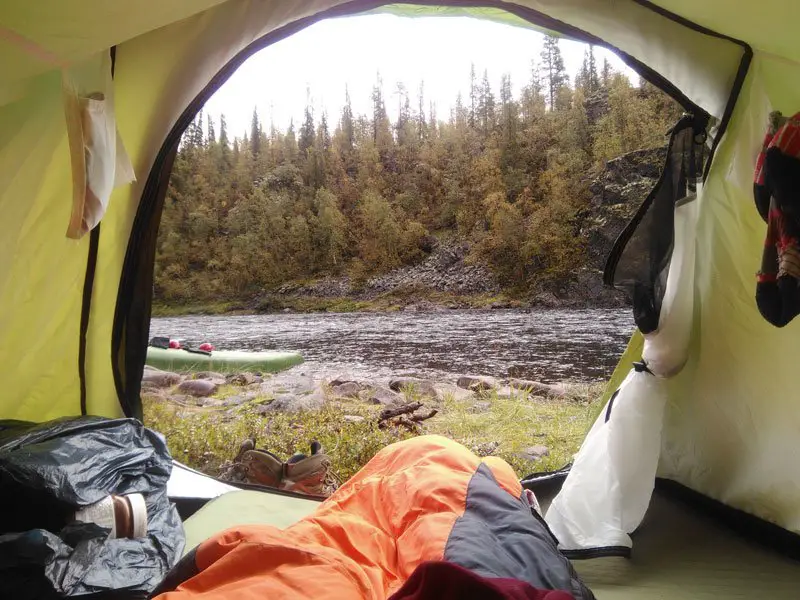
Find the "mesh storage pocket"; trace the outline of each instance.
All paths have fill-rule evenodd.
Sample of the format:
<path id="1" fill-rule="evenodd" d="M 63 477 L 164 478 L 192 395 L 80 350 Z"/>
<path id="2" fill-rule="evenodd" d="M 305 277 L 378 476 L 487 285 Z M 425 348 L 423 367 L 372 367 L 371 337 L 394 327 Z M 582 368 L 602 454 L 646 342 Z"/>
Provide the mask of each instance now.
<path id="1" fill-rule="evenodd" d="M 635 323 L 641 332 L 647 334 L 658 329 L 660 314 L 674 242 L 674 213 L 676 207 L 695 198 L 701 181 L 706 159 L 705 149 L 707 118 L 685 114 L 671 132 L 665 164 L 661 176 L 630 222 L 618 237 L 607 260 L 604 275 L 604 284 L 625 291 L 633 306 Z"/>

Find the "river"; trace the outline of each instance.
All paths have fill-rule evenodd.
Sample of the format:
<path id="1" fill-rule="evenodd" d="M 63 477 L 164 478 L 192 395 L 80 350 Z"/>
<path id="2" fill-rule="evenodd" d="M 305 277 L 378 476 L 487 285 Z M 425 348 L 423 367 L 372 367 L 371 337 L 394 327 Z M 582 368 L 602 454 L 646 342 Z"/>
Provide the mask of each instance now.
<path id="1" fill-rule="evenodd" d="M 193 316 L 152 319 L 150 336 L 168 336 L 195 345 L 208 341 L 218 349 L 291 350 L 300 352 L 306 359 L 305 368 L 314 373 L 333 376 L 344 374 L 355 377 L 374 379 L 404 373 L 432 377 L 472 374 L 535 379 L 546 382 L 565 381 L 593 381 L 610 376 L 635 326 L 629 309 L 590 309 L 586 310 L 452 310 L 432 312 L 276 314 L 241 316 Z"/>

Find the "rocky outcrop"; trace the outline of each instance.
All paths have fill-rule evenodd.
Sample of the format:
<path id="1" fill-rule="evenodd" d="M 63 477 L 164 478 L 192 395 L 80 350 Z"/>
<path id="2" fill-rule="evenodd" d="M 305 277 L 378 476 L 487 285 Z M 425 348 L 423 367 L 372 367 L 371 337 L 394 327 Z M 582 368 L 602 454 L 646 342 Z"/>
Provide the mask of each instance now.
<path id="1" fill-rule="evenodd" d="M 541 291 L 533 297 L 533 304 L 546 307 L 617 307 L 626 306 L 628 302 L 623 293 L 605 286 L 603 282 L 603 272 L 606 261 L 618 237 L 657 182 L 666 156 L 666 147 L 631 152 L 609 161 L 599 176 L 591 182 L 589 189 L 591 196 L 588 207 L 576 216 L 579 227 L 577 233 L 584 242 L 586 263 L 576 270 L 572 278 L 551 289 Z"/>
<path id="2" fill-rule="evenodd" d="M 589 189 L 592 194 L 589 207 L 579 216 L 581 223 L 580 234 L 585 242 L 589 262 L 588 266 L 595 269 L 603 269 L 607 258 L 618 236 L 634 215 L 657 181 L 666 156 L 666 148 L 659 148 L 634 151 L 609 161 L 600 176 L 591 183 Z"/>
<path id="3" fill-rule="evenodd" d="M 371 279 L 364 285 L 364 294 L 375 296 L 401 288 L 422 287 L 438 291 L 464 295 L 500 292 L 500 287 L 493 274 L 485 265 L 471 264 L 467 260 L 470 249 L 470 244 L 462 243 L 439 243 L 429 257 L 419 264 L 395 270 L 385 275 Z"/>
<path id="4" fill-rule="evenodd" d="M 306 284 L 285 284 L 276 290 L 277 295 L 290 296 L 324 298 L 338 298 L 345 297 L 360 300 L 371 300 L 383 294 L 399 290 L 421 288 L 460 295 L 468 295 L 499 292 L 501 288 L 492 272 L 485 266 L 468 262 L 470 246 L 467 242 L 437 242 L 434 238 L 430 238 L 431 251 L 428 257 L 418 264 L 399 268 L 385 274 L 371 278 L 358 287 L 346 276 L 338 278 L 328 277 Z"/>

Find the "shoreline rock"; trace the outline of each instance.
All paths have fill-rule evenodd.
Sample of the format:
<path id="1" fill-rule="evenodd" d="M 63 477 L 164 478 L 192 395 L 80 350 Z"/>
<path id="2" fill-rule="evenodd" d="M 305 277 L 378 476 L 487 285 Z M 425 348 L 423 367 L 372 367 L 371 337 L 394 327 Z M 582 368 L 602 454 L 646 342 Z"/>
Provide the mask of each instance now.
<path id="1" fill-rule="evenodd" d="M 264 414 L 279 411 L 317 410 L 329 401 L 356 402 L 395 407 L 414 401 L 441 408 L 443 399 L 451 398 L 458 402 L 474 402 L 470 412 L 484 412 L 492 409 L 492 399 L 516 401 L 569 398 L 571 388 L 569 383 L 552 384 L 517 378 L 504 379 L 478 375 L 452 375 L 434 379 L 412 372 L 402 372 L 392 377 L 373 380 L 356 380 L 345 375 L 328 378 L 309 373 L 306 366 L 302 365 L 264 378 L 248 373 L 229 375 L 221 380 L 218 373 L 204 372 L 180 374 L 149 369 L 145 371 L 141 386 L 141 395 L 185 406 L 234 408 L 250 403 L 260 403 L 259 413 Z"/>

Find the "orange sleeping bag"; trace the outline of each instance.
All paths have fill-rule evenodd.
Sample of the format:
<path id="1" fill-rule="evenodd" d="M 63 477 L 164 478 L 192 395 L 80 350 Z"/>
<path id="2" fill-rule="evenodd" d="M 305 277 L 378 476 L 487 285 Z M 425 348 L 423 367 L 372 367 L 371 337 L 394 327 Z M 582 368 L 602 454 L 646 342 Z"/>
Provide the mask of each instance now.
<path id="1" fill-rule="evenodd" d="M 184 557 L 162 584 L 158 600 L 188 600 L 193 598 L 234 600 L 276 598 L 361 598 L 383 600 L 399 589 L 421 563 L 428 561 L 447 561 L 486 577 L 516 578 L 544 590 L 567 590 L 578 600 L 594 598 L 577 577 L 569 562 L 557 550 L 557 543 L 537 513 L 533 511 L 511 466 L 493 456 L 482 460 L 458 443 L 439 436 L 422 436 L 391 445 L 378 453 L 366 466 L 307 517 L 283 530 L 271 526 L 250 525 L 231 528 L 205 541 Z"/>

